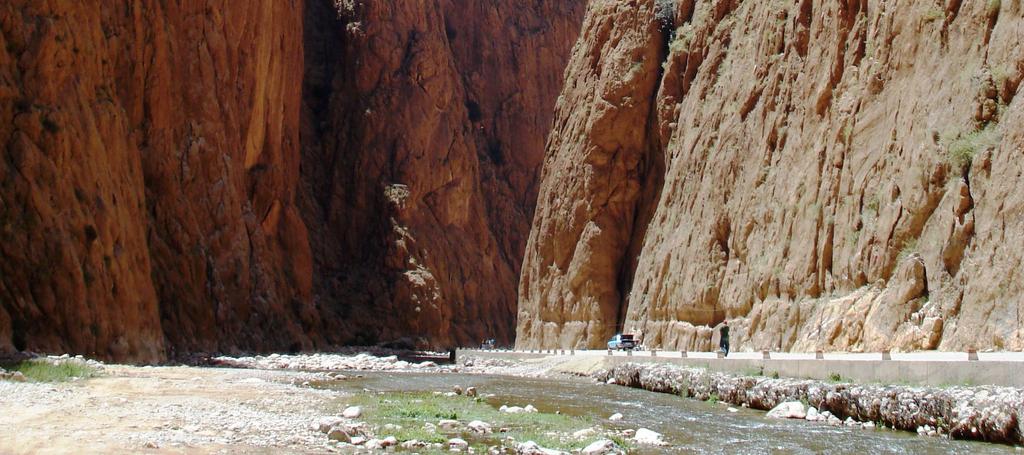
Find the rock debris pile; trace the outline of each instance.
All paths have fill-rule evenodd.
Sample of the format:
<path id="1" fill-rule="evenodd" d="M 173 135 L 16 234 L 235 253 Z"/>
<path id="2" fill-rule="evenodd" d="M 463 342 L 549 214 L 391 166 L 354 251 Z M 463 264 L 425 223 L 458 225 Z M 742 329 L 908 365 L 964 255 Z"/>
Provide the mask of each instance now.
<path id="1" fill-rule="evenodd" d="M 702 369 L 663 365 L 627 363 L 591 375 L 596 381 L 605 382 L 613 378 L 617 384 L 658 392 L 671 393 L 704 400 L 714 397 L 722 401 L 761 410 L 770 410 L 778 417 L 807 419 L 812 414 L 808 405 L 813 407 L 814 420 L 836 424 L 841 420 L 850 425 L 878 422 L 888 427 L 930 435 L 1016 444 L 1024 443 L 1024 391 L 1015 388 L 986 386 L 969 387 L 959 386 L 945 388 L 896 385 L 859 385 L 843 383 L 831 383 L 813 380 L 741 376 L 712 372 Z"/>

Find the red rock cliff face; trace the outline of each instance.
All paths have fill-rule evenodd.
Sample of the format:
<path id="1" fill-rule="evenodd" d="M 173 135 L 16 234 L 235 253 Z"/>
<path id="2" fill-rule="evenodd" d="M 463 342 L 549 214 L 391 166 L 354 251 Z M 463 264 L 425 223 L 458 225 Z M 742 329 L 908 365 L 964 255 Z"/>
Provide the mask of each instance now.
<path id="1" fill-rule="evenodd" d="M 561 86 L 561 74 L 582 15 L 582 2 L 541 1 L 524 8 L 518 2 L 444 1 L 406 2 L 372 1 L 338 4 L 338 21 L 325 20 L 335 8 L 330 2 L 311 3 L 310 12 L 319 22 L 316 29 L 307 29 L 307 41 L 312 47 L 305 112 L 303 181 L 305 185 L 304 213 L 316 252 L 316 303 L 328 313 L 346 342 L 363 343 L 407 338 L 420 345 L 474 344 L 487 337 L 510 342 L 514 332 L 515 284 L 536 193 L 536 178 L 554 103 Z"/>
<path id="2" fill-rule="evenodd" d="M 1 7 L 3 48 L 0 52 L 1 140 L 5 148 L 3 202 L 3 284 L 0 309 L 0 342 L 21 349 L 82 352 L 107 357 L 153 360 L 178 350 L 227 350 L 286 344 L 311 345 L 305 326 L 314 324 L 317 316 L 309 311 L 311 261 L 304 227 L 293 203 L 299 164 L 298 118 L 302 75 L 301 9 L 285 2 L 240 3 L 225 1 L 107 3 L 14 1 Z"/>
<path id="3" fill-rule="evenodd" d="M 1020 264 L 1023 258 L 1024 220 L 1022 100 L 1018 93 L 1024 67 L 1024 11 L 1019 2 L 787 2 L 638 0 L 627 2 L 592 2 L 570 64 L 546 158 L 537 210 L 522 271 L 517 344 L 522 347 L 599 346 L 618 329 L 637 333 L 652 347 L 710 350 L 714 326 L 727 319 L 732 325 L 733 343 L 742 349 L 827 350 L 934 349 L 1022 349 L 1024 342 Z"/>
<path id="4" fill-rule="evenodd" d="M 25 349 L 148 361 L 189 352 L 317 348 L 342 343 L 409 338 L 436 346 L 512 336 L 515 283 L 536 192 L 536 175 L 562 72 L 582 16 L 582 1 L 495 2 L 491 1 L 327 1 L 43 2 L 14 0 L 0 5 L 0 138 L 5 158 L 0 164 L 0 350 Z"/>

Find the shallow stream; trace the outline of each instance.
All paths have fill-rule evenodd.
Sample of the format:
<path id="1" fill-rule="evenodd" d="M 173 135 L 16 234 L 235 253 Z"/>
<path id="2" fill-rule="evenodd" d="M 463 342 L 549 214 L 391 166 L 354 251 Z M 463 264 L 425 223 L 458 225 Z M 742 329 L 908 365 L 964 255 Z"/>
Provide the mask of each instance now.
<path id="1" fill-rule="evenodd" d="M 1024 453 L 1013 447 L 985 443 L 925 437 L 899 431 L 837 427 L 803 421 L 768 419 L 763 412 L 740 408 L 737 412 L 729 412 L 727 404 L 702 402 L 676 396 L 617 386 L 597 384 L 584 380 L 529 379 L 495 376 L 448 374 L 386 373 L 360 373 L 365 377 L 346 381 L 339 388 L 352 392 L 449 391 L 453 385 L 474 386 L 483 394 L 496 394 L 487 401 L 495 407 L 533 405 L 542 412 L 554 412 L 591 418 L 597 424 L 608 429 L 647 428 L 663 434 L 670 448 L 637 448 L 637 454 L 671 453 L 778 454 L 855 453 L 866 454 L 901 454 L 942 453 L 967 454 Z M 611 422 L 606 418 L 617 411 L 625 416 L 621 422 Z"/>

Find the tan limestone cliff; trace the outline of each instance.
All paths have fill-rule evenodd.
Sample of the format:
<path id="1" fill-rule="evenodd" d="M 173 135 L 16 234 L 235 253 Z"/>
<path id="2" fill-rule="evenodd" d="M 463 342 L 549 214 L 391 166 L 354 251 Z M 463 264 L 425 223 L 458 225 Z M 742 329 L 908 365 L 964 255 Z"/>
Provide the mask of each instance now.
<path id="1" fill-rule="evenodd" d="M 1022 98 L 1017 96 L 1024 67 L 1024 11 L 1019 2 L 775 2 L 638 0 L 630 2 L 591 2 L 569 69 L 545 164 L 537 211 L 522 275 L 517 344 L 523 347 L 569 345 L 597 347 L 617 329 L 638 333 L 648 345 L 684 349 L 711 349 L 717 324 L 731 321 L 734 349 L 833 350 L 1024 349 L 1023 287 L 1020 278 L 1024 224 Z M 633 81 L 617 92 L 607 88 L 625 80 Z M 600 119 L 615 120 L 595 129 Z"/>

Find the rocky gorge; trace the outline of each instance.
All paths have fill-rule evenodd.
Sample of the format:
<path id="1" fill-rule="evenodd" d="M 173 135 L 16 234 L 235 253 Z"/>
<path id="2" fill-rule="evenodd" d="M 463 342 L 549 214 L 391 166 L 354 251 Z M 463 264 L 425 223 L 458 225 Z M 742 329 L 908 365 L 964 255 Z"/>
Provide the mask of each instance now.
<path id="1" fill-rule="evenodd" d="M 1018 0 L 891 2 L 872 1 L 610 0 L 372 0 L 57 2 L 14 0 L 0 5 L 0 292 L 0 351 L 68 352 L 115 360 L 157 362 L 200 354 L 330 350 L 350 344 L 445 348 L 491 339 L 523 348 L 596 348 L 620 330 L 636 333 L 648 347 L 706 351 L 716 342 L 715 327 L 729 321 L 735 350 L 1024 350 L 1020 247 L 1024 237 L 1022 101 L 1024 10 Z"/>
<path id="2" fill-rule="evenodd" d="M 582 19 L 583 1 L 538 1 L 523 9 L 515 1 L 332 1 L 44 2 L 17 0 L 0 5 L 0 138 L 5 158 L 0 165 L 0 351 L 73 352 L 109 359 L 151 362 L 206 352 L 289 351 L 392 341 L 405 346 L 446 347 L 492 338 L 509 344 L 514 336 L 515 284 L 531 218 L 543 148 L 566 61 Z"/>

